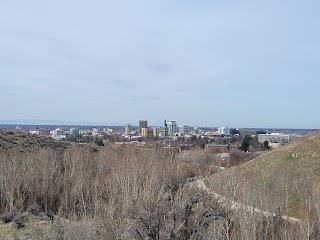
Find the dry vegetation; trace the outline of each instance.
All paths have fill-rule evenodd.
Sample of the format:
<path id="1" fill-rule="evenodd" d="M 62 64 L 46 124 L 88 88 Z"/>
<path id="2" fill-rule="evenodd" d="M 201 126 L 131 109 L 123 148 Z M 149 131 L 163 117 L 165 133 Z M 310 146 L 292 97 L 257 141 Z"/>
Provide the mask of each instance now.
<path id="1" fill-rule="evenodd" d="M 224 172 L 219 173 L 213 176 L 206 182 L 209 188 L 231 200 L 237 201 L 249 206 L 257 207 L 261 209 L 279 214 L 291 216 L 301 219 L 301 227 L 295 236 L 300 238 L 309 239 L 319 239 L 320 199 L 320 132 L 315 132 L 279 149 L 265 154 L 253 160 Z"/>
<path id="2" fill-rule="evenodd" d="M 0 208 L 3 222 L 15 222 L 17 218 L 23 223 L 24 219 L 21 215 L 32 205 L 36 203 L 48 216 L 53 215 L 63 219 L 60 224 L 52 223 L 55 227 L 51 227 L 44 232 L 35 231 L 39 239 L 55 239 L 62 235 L 61 239 L 78 239 L 74 233 L 82 232 L 83 239 L 187 239 L 203 233 L 204 226 L 198 225 L 204 220 L 210 205 L 204 207 L 203 202 L 206 198 L 205 194 L 200 190 L 182 186 L 186 177 L 183 167 L 179 165 L 173 153 L 169 151 L 144 149 L 137 149 L 133 147 L 114 148 L 104 147 L 95 152 L 91 147 L 71 146 L 61 153 L 51 149 L 42 149 L 32 152 L 22 152 L 11 149 L 0 152 Z M 9 214 L 10 220 L 5 220 Z M 16 226 L 20 229 L 25 226 Z M 67 218 L 70 223 L 66 224 Z"/>
<path id="3" fill-rule="evenodd" d="M 4 150 L 14 148 L 18 151 L 33 151 L 42 148 L 49 148 L 54 149 L 58 151 L 62 151 L 67 145 L 68 147 L 68 143 L 54 140 L 54 139 L 44 136 L 34 135 L 26 132 L 16 131 L 0 130 L 0 150 Z"/>
<path id="4" fill-rule="evenodd" d="M 191 183 L 186 184 L 185 179 L 191 176 L 186 162 L 176 157 L 175 153 L 168 150 L 158 149 L 140 149 L 128 146 L 113 148 L 108 146 L 95 149 L 91 147 L 73 145 L 64 149 L 46 148 L 38 148 L 33 151 L 21 151 L 14 147 L 0 152 L 0 210 L 2 222 L 0 226 L 0 236 L 15 239 L 215 239 L 291 239 L 295 237 L 299 239 L 318 238 L 315 224 L 319 215 L 315 212 L 314 216 L 303 208 L 306 219 L 310 219 L 308 227 L 304 228 L 289 226 L 287 222 L 277 215 L 266 216 L 257 212 L 249 212 L 241 209 L 236 211 L 232 210 L 232 204 L 223 203 L 203 188 Z M 280 209 L 284 214 L 291 213 L 283 208 L 274 208 L 267 193 L 256 177 L 256 183 L 253 177 L 258 174 L 250 174 L 251 178 L 237 174 L 236 167 L 218 175 L 210 186 L 231 199 L 236 199 L 250 205 L 273 211 Z M 278 195 L 273 193 L 279 203 L 283 194 L 289 194 L 290 188 L 286 179 L 275 177 L 270 184 L 277 187 Z M 308 191 L 313 193 L 303 202 L 317 211 L 315 199 L 319 195 L 315 186 Z M 286 170 L 285 164 L 294 160 L 281 159 L 271 164 Z M 211 162 L 208 156 L 202 155 L 198 161 Z M 250 162 L 239 167 L 249 170 Z M 277 152 L 266 155 L 272 158 L 277 157 Z M 264 171 L 260 165 L 260 176 Z M 302 153 L 296 157 L 302 160 Z M 247 201 L 242 201 L 243 195 Z M 272 176 L 277 176 L 274 172 Z"/>

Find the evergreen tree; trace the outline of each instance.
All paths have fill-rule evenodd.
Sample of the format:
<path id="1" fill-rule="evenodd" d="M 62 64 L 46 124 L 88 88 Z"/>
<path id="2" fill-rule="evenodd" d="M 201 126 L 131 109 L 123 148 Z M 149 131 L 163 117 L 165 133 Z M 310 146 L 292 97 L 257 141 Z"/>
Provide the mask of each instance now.
<path id="1" fill-rule="evenodd" d="M 244 139 L 241 146 L 241 150 L 245 152 L 247 152 L 250 145 L 250 137 L 247 135 Z"/>

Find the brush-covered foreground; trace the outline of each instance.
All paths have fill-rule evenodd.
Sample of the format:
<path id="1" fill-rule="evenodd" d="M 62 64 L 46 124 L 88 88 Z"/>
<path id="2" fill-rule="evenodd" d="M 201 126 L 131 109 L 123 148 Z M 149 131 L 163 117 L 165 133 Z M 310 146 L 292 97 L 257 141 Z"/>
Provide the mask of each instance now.
<path id="1" fill-rule="evenodd" d="M 71 146 L 62 153 L 46 149 L 41 149 L 34 152 L 21 152 L 11 149 L 0 153 L 0 209 L 3 216 L 13 211 L 25 212 L 32 204 L 38 204 L 45 213 L 53 216 L 57 219 L 66 219 L 72 223 L 75 227 L 64 226 L 63 239 L 78 239 L 71 231 L 88 231 L 81 239 L 189 239 L 196 236 L 205 236 L 205 229 L 207 229 L 209 219 L 215 216 L 223 216 L 223 209 L 219 210 L 203 191 L 194 187 L 183 187 L 187 174 L 184 170 L 184 164 L 177 161 L 174 152 L 157 149 L 139 149 L 132 147 L 115 148 L 103 147 L 98 150 L 83 146 Z M 24 231 L 25 226 L 19 227 L 16 231 Z M 92 222 L 95 230 L 92 234 Z M 89 223 L 88 227 L 82 227 Z M 210 213 L 213 208 L 214 212 Z"/>
<path id="2" fill-rule="evenodd" d="M 51 148 L 40 148 L 33 151 L 20 151 L 15 148 L 0 151 L 0 211 L 2 222 L 0 226 L 0 236 L 6 239 L 84 239 L 319 239 L 319 232 L 317 226 L 317 212 L 313 215 L 308 210 L 305 219 L 309 221 L 309 227 L 291 224 L 278 215 L 265 215 L 242 208 L 235 211 L 232 207 L 221 203 L 221 199 L 196 184 L 185 182 L 190 175 L 190 169 L 186 169 L 187 164 L 172 151 L 161 149 L 143 149 L 127 146 L 115 148 L 108 146 L 97 148 L 76 145 L 66 147 L 62 151 Z M 305 146 L 299 145 L 300 140 L 285 147 L 287 151 L 283 156 L 291 155 L 293 159 L 277 158 L 279 151 L 271 152 L 264 157 L 270 157 L 269 160 L 258 159 L 218 174 L 210 180 L 210 186 L 231 199 L 236 199 L 246 204 L 263 208 L 271 198 L 263 189 L 274 189 L 266 184 L 260 184 L 259 177 L 267 173 L 262 170 L 254 174 L 239 175 L 237 169 L 247 169 L 251 165 L 259 167 L 261 160 L 269 164 L 269 172 L 276 176 L 271 185 L 279 188 L 274 194 L 280 201 L 282 196 L 290 196 L 291 187 L 286 180 L 290 177 L 280 178 L 276 171 L 284 172 L 289 171 L 288 162 L 293 164 L 296 159 L 311 156 L 306 159 L 317 159 L 317 153 L 308 151 L 309 155 L 303 155 Z M 311 197 L 303 200 L 316 210 L 317 188 L 313 185 Z M 283 206 L 264 208 L 271 211 L 278 210 L 278 214 L 290 214 L 290 208 L 284 210 Z M 317 141 L 319 135 L 310 135 L 306 137 L 311 144 Z M 35 213 L 32 206 L 39 206 L 40 216 Z M 13 213 L 12 221 L 3 221 Z M 296 179 L 302 176 L 298 169 Z M 253 193 L 244 190 L 247 185 Z M 256 177 L 256 182 L 250 180 Z M 273 206 L 271 201 L 268 206 Z"/>

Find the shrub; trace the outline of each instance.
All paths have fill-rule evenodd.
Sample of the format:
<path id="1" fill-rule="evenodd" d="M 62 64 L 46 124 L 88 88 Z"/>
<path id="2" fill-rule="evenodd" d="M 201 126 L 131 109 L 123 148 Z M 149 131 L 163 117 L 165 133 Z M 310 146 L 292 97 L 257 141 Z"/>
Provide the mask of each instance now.
<path id="1" fill-rule="evenodd" d="M 16 215 L 15 216 L 13 220 L 14 224 L 15 227 L 19 229 L 25 227 L 25 225 L 23 217 L 22 218 L 21 213 L 19 213 Z"/>
<path id="2" fill-rule="evenodd" d="M 17 212 L 18 211 L 15 210 L 11 211 L 0 216 L 1 221 L 5 222 L 3 223 L 8 223 L 12 222 L 15 217 L 17 213 Z"/>

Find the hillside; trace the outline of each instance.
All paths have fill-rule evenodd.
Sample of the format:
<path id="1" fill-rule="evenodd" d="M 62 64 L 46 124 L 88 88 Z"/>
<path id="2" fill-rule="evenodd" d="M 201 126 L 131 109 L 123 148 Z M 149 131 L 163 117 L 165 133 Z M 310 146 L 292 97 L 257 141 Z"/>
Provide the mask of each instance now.
<path id="1" fill-rule="evenodd" d="M 4 150 L 13 148 L 17 148 L 21 151 L 31 151 L 36 150 L 42 148 L 50 148 L 56 150 L 60 150 L 64 148 L 68 145 L 66 142 L 57 141 L 49 137 L 35 135 L 24 132 L 18 131 L 0 130 L 0 150 Z"/>
<path id="2" fill-rule="evenodd" d="M 233 200 L 268 211 L 296 217 L 302 219 L 314 219 L 320 217 L 320 207 L 318 204 L 320 200 L 320 130 L 300 138 L 283 147 L 260 156 L 253 160 L 241 165 L 215 175 L 208 179 L 207 184 L 209 188 L 216 192 Z"/>
<path id="3" fill-rule="evenodd" d="M 49 148 L 41 148 L 41 142 L 36 136 L 28 136 L 24 137 L 6 132 L 5 136 L 10 139 L 2 142 L 12 143 L 12 148 L 0 151 L 0 239 L 151 239 L 224 239 L 229 240 L 252 239 L 320 239 L 320 208 L 318 204 L 320 199 L 320 162 L 319 158 L 320 132 L 313 133 L 275 151 L 271 151 L 249 162 L 212 176 L 207 182 L 212 191 L 205 186 L 201 178 L 190 182 L 185 179 L 189 177 L 185 163 L 181 161 L 170 151 L 162 149 L 138 149 L 132 146 L 113 147 L 105 146 L 93 151 L 89 148 L 78 145 L 70 145 L 60 154 Z M 35 143 L 38 149 L 34 151 L 27 151 L 17 147 L 38 139 L 40 143 Z M 300 219 L 287 218 L 293 216 Z"/>

